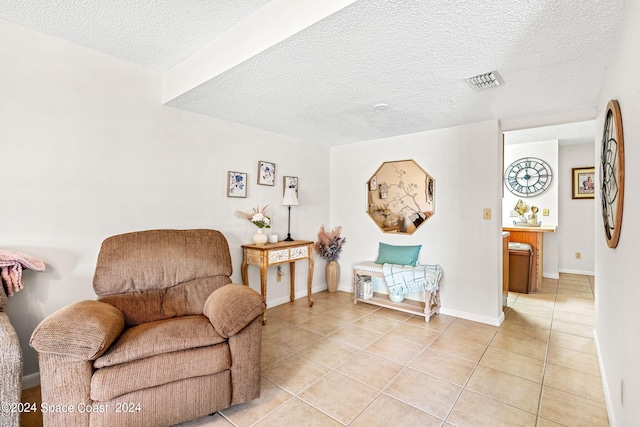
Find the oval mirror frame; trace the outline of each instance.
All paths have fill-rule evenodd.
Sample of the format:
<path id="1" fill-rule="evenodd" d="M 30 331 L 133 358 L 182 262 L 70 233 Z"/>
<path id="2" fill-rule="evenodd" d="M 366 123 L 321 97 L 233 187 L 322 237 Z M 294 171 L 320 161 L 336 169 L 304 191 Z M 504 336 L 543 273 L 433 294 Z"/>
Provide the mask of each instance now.
<path id="1" fill-rule="evenodd" d="M 403 160 L 385 162 L 380 166 L 366 183 L 366 213 L 383 232 L 388 233 L 412 234 L 426 222 L 435 212 L 435 179 L 413 160 Z"/>

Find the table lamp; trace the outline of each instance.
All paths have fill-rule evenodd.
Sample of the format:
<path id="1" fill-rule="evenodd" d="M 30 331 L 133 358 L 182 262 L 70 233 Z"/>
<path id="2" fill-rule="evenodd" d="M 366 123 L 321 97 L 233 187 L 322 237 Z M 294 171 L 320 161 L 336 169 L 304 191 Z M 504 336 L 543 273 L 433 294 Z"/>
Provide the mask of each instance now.
<path id="1" fill-rule="evenodd" d="M 291 241 L 295 240 L 291 237 L 290 226 L 291 206 L 298 206 L 299 202 L 297 196 L 296 190 L 293 186 L 285 189 L 284 195 L 282 203 L 283 206 L 288 206 L 288 231 L 287 238 L 283 241 Z"/>

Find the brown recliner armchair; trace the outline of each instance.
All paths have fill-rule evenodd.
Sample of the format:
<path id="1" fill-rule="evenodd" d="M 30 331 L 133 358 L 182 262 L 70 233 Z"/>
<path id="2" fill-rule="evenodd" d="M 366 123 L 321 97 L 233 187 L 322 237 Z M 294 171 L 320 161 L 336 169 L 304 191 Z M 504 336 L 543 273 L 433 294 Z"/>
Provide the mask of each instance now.
<path id="1" fill-rule="evenodd" d="M 39 354 L 44 426 L 167 426 L 206 415 L 260 397 L 262 316 L 266 305 L 260 295 L 248 287 L 231 283 L 232 264 L 228 244 L 224 236 L 216 230 L 152 230 L 118 235 L 104 240 L 99 254 L 93 284 L 98 300 L 78 302 L 62 309 L 45 318 L 32 334 L 30 344 Z"/>

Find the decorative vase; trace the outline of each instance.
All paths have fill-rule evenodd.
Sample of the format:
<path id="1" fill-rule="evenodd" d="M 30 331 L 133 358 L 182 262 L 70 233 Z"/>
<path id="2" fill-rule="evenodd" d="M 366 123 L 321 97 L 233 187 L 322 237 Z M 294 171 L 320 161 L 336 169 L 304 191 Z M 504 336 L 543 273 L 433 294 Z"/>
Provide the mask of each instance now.
<path id="1" fill-rule="evenodd" d="M 326 280 L 328 288 L 328 292 L 332 293 L 337 291 L 338 284 L 340 275 L 340 267 L 337 261 L 329 261 L 326 266 Z"/>
<path id="2" fill-rule="evenodd" d="M 253 236 L 253 242 L 258 245 L 264 245 L 268 240 L 268 236 L 264 233 L 264 229 L 262 228 L 258 228 L 258 230 Z"/>

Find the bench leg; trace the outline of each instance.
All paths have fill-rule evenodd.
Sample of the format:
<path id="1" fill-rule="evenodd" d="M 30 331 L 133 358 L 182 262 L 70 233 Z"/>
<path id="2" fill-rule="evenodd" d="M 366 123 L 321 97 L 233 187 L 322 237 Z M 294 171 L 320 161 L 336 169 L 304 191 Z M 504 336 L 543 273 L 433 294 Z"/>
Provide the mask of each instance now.
<path id="1" fill-rule="evenodd" d="M 357 296 L 358 288 L 357 290 L 358 280 L 358 275 L 356 271 L 353 271 L 353 299 L 354 305 L 357 304 Z"/>
<path id="2" fill-rule="evenodd" d="M 425 291 L 425 306 L 424 310 L 425 316 L 425 321 L 428 323 L 430 320 L 431 315 L 439 313 L 440 305 L 441 307 L 440 300 L 439 290 L 437 290 L 436 293 L 432 293 Z"/>

